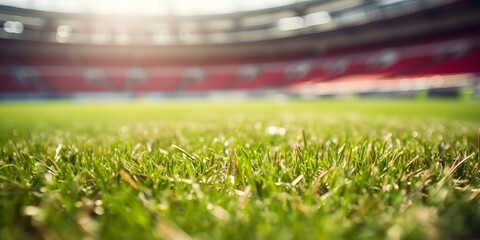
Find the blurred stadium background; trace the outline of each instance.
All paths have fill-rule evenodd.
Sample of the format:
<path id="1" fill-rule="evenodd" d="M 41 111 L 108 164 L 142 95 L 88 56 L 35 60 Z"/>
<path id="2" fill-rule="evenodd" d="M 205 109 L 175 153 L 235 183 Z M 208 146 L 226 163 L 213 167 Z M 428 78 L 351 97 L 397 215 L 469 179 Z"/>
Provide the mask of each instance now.
<path id="1" fill-rule="evenodd" d="M 340 96 L 386 96 L 413 97 L 418 95 L 456 97 L 466 93 L 475 98 L 480 98 L 480 1 L 470 0 L 223 0 L 196 1 L 192 0 L 138 0 L 134 1 L 96 0 L 0 0 L 0 99 L 100 99 L 147 98 L 151 99 L 200 98 L 229 99 L 278 96 L 296 98 L 310 98 Z"/>

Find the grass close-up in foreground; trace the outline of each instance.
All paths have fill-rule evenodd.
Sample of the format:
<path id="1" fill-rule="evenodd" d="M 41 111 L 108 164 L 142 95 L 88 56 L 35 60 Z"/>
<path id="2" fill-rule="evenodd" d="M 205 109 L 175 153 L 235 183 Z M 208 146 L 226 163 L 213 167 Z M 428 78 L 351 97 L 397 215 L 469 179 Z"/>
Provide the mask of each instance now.
<path id="1" fill-rule="evenodd" d="M 368 100 L 356 101 L 343 101 L 292 102 L 279 105 L 268 102 L 224 103 L 97 103 L 46 102 L 34 103 L 1 103 L 0 108 L 0 239 L 355 239 L 480 239 L 480 177 L 477 135 L 480 124 L 480 103 L 465 101 Z"/>

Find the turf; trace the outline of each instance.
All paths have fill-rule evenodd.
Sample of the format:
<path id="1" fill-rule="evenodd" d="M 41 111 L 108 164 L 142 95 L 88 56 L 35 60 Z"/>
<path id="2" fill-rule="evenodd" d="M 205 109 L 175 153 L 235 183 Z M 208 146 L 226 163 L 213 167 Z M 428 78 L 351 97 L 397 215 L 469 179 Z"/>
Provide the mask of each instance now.
<path id="1" fill-rule="evenodd" d="M 25 103 L 4 103 L 0 105 L 0 239 L 278 239 L 478 239 L 480 235 L 480 187 L 478 137 L 480 122 L 480 103 L 460 101 L 361 100 L 297 102 L 279 104 L 268 102 L 220 103 L 149 103 L 139 102 L 117 103 L 77 103 L 59 102 Z"/>

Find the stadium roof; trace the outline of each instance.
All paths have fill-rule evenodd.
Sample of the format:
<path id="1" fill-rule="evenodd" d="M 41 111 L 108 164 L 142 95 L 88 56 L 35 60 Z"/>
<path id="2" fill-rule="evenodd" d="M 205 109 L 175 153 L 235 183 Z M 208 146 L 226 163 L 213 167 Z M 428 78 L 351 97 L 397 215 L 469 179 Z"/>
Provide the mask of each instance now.
<path id="1" fill-rule="evenodd" d="M 71 13 L 86 13 L 97 14 L 120 15 L 160 16 L 176 15 L 177 16 L 201 15 L 222 14 L 263 9 L 291 4 L 297 2 L 314 1 L 316 0 L 210 0 L 206 1 L 192 0 L 137 0 L 133 1 L 127 0 L 0 0 L 0 5 L 44 11 Z"/>

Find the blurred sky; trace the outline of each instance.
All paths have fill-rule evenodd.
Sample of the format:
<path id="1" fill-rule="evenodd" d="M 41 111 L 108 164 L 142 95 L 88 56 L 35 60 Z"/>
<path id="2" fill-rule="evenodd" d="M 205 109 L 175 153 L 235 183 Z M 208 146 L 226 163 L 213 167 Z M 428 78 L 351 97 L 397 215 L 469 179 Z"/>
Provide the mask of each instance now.
<path id="1" fill-rule="evenodd" d="M 126 15 L 153 15 L 157 16 L 162 15 L 192 15 L 215 14 L 228 13 L 274 7 L 289 4 L 300 1 L 309 1 L 307 0 L 208 0 L 206 1 L 196 0 L 100 0 L 0 0 L 0 5 L 4 5 L 48 11 L 75 13 L 88 13 L 103 14 Z"/>

